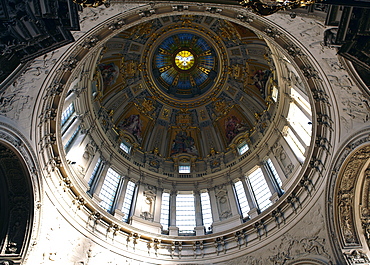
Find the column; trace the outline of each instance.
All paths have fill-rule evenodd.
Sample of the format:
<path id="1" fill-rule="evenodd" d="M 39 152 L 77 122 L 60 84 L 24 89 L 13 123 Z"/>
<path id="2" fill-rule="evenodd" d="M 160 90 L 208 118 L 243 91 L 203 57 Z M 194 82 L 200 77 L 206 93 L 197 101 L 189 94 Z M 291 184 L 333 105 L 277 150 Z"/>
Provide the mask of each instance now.
<path id="1" fill-rule="evenodd" d="M 85 172 L 86 172 L 85 175 L 84 179 L 85 179 L 88 183 L 90 179 L 94 169 L 98 161 L 100 156 L 99 153 L 95 153 L 94 157 L 92 158 L 90 163 L 88 167 Z"/>
<path id="2" fill-rule="evenodd" d="M 160 223 L 161 210 L 162 200 L 163 189 L 158 187 L 157 188 L 156 197 L 155 201 L 154 212 L 154 222 Z"/>
<path id="3" fill-rule="evenodd" d="M 208 191 L 210 199 L 211 208 L 213 220 L 213 222 L 216 222 L 220 220 L 216 197 L 215 194 L 214 188 L 209 188 Z"/>
<path id="4" fill-rule="evenodd" d="M 91 172 L 89 168 L 88 179 L 87 181 L 89 182 L 91 177 L 93 177 L 93 179 L 92 179 L 89 187 L 88 188 L 88 193 L 92 196 L 94 192 L 98 183 L 98 181 L 101 177 L 103 168 L 104 168 L 105 163 L 104 158 L 101 157 L 101 161 L 94 175 L 95 176 L 92 176 L 93 172 L 93 170 L 95 167 L 100 156 L 96 155 L 94 159 L 95 163 L 94 164 L 92 163 L 90 169 L 91 167 Z M 96 158 L 98 159 L 95 159 Z"/>
<path id="5" fill-rule="evenodd" d="M 240 216 L 238 208 L 239 207 L 237 203 L 235 193 L 233 189 L 233 185 L 232 183 L 228 183 L 226 186 L 228 195 L 228 197 L 231 209 L 232 215 L 233 216 L 239 215 Z"/>
<path id="6" fill-rule="evenodd" d="M 144 191 L 145 185 L 141 181 L 137 183 L 136 191 L 135 191 L 133 199 L 133 203 L 131 212 L 133 212 L 133 215 L 139 218 L 142 212 L 142 203 L 146 203 L 143 201 L 145 200 L 144 195 Z"/>
<path id="7" fill-rule="evenodd" d="M 252 190 L 249 184 L 247 181 L 246 177 L 242 176 L 241 179 L 245 192 L 246 196 L 250 209 L 250 210 L 248 213 L 248 215 L 252 218 L 256 217 L 259 213 L 258 206 L 256 201 L 253 195 Z"/>
<path id="8" fill-rule="evenodd" d="M 177 192 L 176 190 L 172 190 L 170 196 L 170 209 L 169 216 L 170 222 L 169 231 L 169 235 L 176 235 L 177 237 L 179 229 L 176 226 L 176 200 Z"/>
<path id="9" fill-rule="evenodd" d="M 119 180 L 119 181 L 116 194 L 115 195 L 112 205 L 112 207 L 110 211 L 111 214 L 115 214 L 115 211 L 118 205 L 118 202 L 121 198 L 122 190 L 124 183 L 125 178 L 122 175 Z"/>
<path id="10" fill-rule="evenodd" d="M 117 198 L 115 206 L 114 215 L 116 217 L 121 220 L 123 219 L 124 215 L 122 212 L 122 209 L 126 192 L 128 181 L 129 183 L 129 178 L 127 177 L 123 177 L 125 178 L 121 178 L 122 183 L 119 187 L 119 191 L 117 193 Z"/>
<path id="11" fill-rule="evenodd" d="M 195 210 L 195 214 L 196 228 L 195 226 L 196 235 L 203 235 L 205 234 L 205 230 L 203 224 L 202 212 L 201 203 L 201 199 L 200 192 L 195 190 L 194 195 Z"/>

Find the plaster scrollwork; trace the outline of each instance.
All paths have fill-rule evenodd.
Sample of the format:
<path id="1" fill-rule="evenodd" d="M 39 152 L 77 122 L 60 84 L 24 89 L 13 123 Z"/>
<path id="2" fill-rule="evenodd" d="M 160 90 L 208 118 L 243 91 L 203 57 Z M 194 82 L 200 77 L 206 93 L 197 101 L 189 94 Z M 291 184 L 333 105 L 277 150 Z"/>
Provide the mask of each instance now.
<path id="1" fill-rule="evenodd" d="M 327 251 L 325 247 L 325 239 L 321 238 L 317 236 L 312 236 L 300 238 L 292 236 L 288 234 L 282 237 L 280 244 L 272 248 L 271 251 L 275 255 L 269 256 L 269 260 L 274 264 L 286 264 L 289 260 L 293 260 L 298 258 L 307 257 L 311 255 L 316 255 L 330 259 L 330 256 Z"/>
<path id="2" fill-rule="evenodd" d="M 361 265 L 361 264 L 365 265 L 369 264 L 370 261 L 366 254 L 359 250 L 353 250 L 349 252 L 345 252 L 344 254 L 346 258 L 348 263 L 351 264 L 356 264 Z"/>
<path id="3" fill-rule="evenodd" d="M 345 69 L 341 63 L 335 58 L 323 58 L 323 59 L 328 66 L 330 67 L 333 72 L 335 72 L 340 71 Z"/>
<path id="4" fill-rule="evenodd" d="M 342 74 L 343 75 L 337 74 L 339 75 L 328 75 L 331 84 L 339 88 L 338 92 L 340 99 L 341 106 L 343 113 L 341 116 L 341 121 L 347 132 L 355 125 L 352 123 L 366 123 L 369 119 L 369 114 L 370 106 L 369 101 L 360 91 L 356 89 L 353 82 L 348 75 Z"/>
<path id="5" fill-rule="evenodd" d="M 354 201 L 355 187 L 356 181 L 364 164 L 370 157 L 370 146 L 366 146 L 360 150 L 355 153 L 350 160 L 346 165 L 343 171 L 340 181 L 340 185 L 337 193 L 338 209 L 338 215 L 339 221 L 341 225 L 341 231 L 343 238 L 345 244 L 349 246 L 354 245 L 358 245 L 360 244 L 358 236 L 355 228 L 354 217 Z M 365 220 L 366 218 L 366 212 L 363 208 L 362 214 L 365 215 Z M 365 222 L 365 227 L 367 227 L 366 221 Z"/>
<path id="6" fill-rule="evenodd" d="M 46 54 L 41 58 L 35 59 L 32 64 L 26 68 L 22 74 L 18 77 L 5 89 L 0 92 L 0 114 L 7 117 L 17 120 L 19 119 L 21 115 L 25 115 L 25 120 L 29 118 L 32 112 L 26 112 L 31 108 L 31 104 L 33 97 L 32 91 L 37 91 L 36 87 L 38 83 L 44 75 L 48 74 L 51 67 L 55 64 L 56 60 L 54 54 L 58 53 L 58 50 L 56 50 Z"/>

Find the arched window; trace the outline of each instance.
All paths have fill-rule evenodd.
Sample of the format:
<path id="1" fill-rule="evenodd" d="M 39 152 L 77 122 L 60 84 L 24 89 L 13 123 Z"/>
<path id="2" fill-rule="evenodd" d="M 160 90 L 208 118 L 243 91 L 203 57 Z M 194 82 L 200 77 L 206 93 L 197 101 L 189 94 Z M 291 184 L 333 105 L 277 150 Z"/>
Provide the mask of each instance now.
<path id="1" fill-rule="evenodd" d="M 235 190 L 239 204 L 240 210 L 244 219 L 249 217 L 248 213 L 250 210 L 245 191 L 243 186 L 242 181 L 236 181 L 238 182 L 234 183 Z"/>
<path id="2" fill-rule="evenodd" d="M 163 192 L 162 195 L 161 210 L 160 223 L 162 226 L 162 230 L 168 230 L 169 222 L 169 210 L 170 194 L 167 192 Z"/>
<path id="3" fill-rule="evenodd" d="M 75 130 L 72 135 L 69 139 L 64 146 L 64 149 L 66 153 L 68 153 L 77 137 L 81 129 L 79 125 Z"/>
<path id="4" fill-rule="evenodd" d="M 88 183 L 89 187 L 88 193 L 92 195 L 95 189 L 97 181 L 102 170 L 103 164 L 101 158 L 99 157 L 97 162 L 94 167 L 92 172 Z"/>
<path id="5" fill-rule="evenodd" d="M 176 225 L 179 229 L 179 233 L 194 233 L 194 229 L 196 225 L 195 218 L 195 212 L 194 195 L 192 194 L 177 194 L 176 199 Z"/>
<path id="6" fill-rule="evenodd" d="M 261 212 L 271 205 L 270 197 L 272 196 L 272 195 L 266 181 L 262 171 L 259 167 L 253 171 L 249 174 L 247 178 L 249 181 L 251 185 L 253 192 L 253 193 L 258 204 L 259 209 Z"/>
<path id="7" fill-rule="evenodd" d="M 121 176 L 115 171 L 111 168 L 108 169 L 108 170 L 101 189 L 99 194 L 99 198 L 103 200 L 100 202 L 100 206 L 104 209 L 109 212 L 111 212 L 113 204 L 116 194 L 119 182 L 121 178 Z"/>
<path id="8" fill-rule="evenodd" d="M 121 142 L 120 146 L 120 150 L 121 148 L 125 153 L 129 154 L 131 150 L 131 146 L 129 145 L 125 142 Z"/>
<path id="9" fill-rule="evenodd" d="M 134 182 L 130 181 L 129 181 L 127 185 L 125 196 L 122 209 L 122 213 L 124 213 L 123 221 L 126 222 L 127 222 L 130 215 L 132 205 L 132 201 L 135 189 L 136 186 Z"/>
<path id="10" fill-rule="evenodd" d="M 282 183 L 281 179 L 276 170 L 275 167 L 270 158 L 269 157 L 266 161 L 265 165 L 267 170 L 271 175 L 272 179 L 276 181 L 276 182 L 280 188 L 282 187 Z"/>
<path id="11" fill-rule="evenodd" d="M 238 147 L 238 151 L 240 155 L 242 155 L 248 151 L 249 149 L 249 147 L 247 143 L 246 143 L 242 144 L 242 145 Z"/>
<path id="12" fill-rule="evenodd" d="M 304 158 L 305 148 L 294 133 L 288 126 L 285 126 L 284 129 L 283 134 L 286 141 L 291 148 L 294 153 L 297 157 L 300 162 L 304 161 Z"/>
<path id="13" fill-rule="evenodd" d="M 213 222 L 211 207 L 210 200 L 208 192 L 201 192 L 200 197 L 201 195 L 201 202 L 202 214 L 203 224 L 206 229 L 206 231 L 210 231 L 209 227 L 210 228 Z"/>
<path id="14" fill-rule="evenodd" d="M 61 118 L 61 124 L 63 127 L 72 116 L 75 112 L 74 103 L 72 102 L 63 112 Z"/>
<path id="15" fill-rule="evenodd" d="M 101 159 L 99 158 L 94 168 L 88 183 L 88 184 L 90 187 L 96 177 L 99 169 L 101 165 Z"/>
<path id="16" fill-rule="evenodd" d="M 182 164 L 184 165 L 179 165 L 179 173 L 185 174 L 187 173 L 191 173 L 191 166 L 187 164 Z"/>
<path id="17" fill-rule="evenodd" d="M 299 161 L 303 162 L 305 153 L 306 147 L 310 145 L 312 130 L 312 123 L 311 121 L 312 117 L 312 113 L 311 108 L 309 102 L 304 98 L 306 97 L 301 91 L 291 87 L 291 93 L 290 95 L 293 100 L 290 104 L 287 120 L 289 123 L 289 125 L 284 127 L 283 134 L 287 142 L 297 157 Z"/>
<path id="18" fill-rule="evenodd" d="M 295 102 L 290 103 L 290 107 L 287 119 L 292 127 L 302 140 L 305 145 L 309 146 L 311 138 L 311 124 L 310 126 L 311 121 L 296 104 Z"/>

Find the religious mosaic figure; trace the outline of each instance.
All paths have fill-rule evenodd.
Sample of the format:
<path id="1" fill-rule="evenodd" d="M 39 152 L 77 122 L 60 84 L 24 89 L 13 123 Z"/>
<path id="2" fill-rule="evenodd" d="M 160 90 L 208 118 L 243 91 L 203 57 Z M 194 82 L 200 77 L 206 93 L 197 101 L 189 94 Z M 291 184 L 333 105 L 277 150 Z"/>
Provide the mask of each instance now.
<path id="1" fill-rule="evenodd" d="M 119 68 L 113 63 L 105 64 L 103 63 L 98 65 L 100 71 L 103 79 L 104 87 L 111 85 L 113 85 L 116 81 L 118 77 L 119 73 Z"/>
<path id="2" fill-rule="evenodd" d="M 267 82 L 269 76 L 271 72 L 270 70 L 258 70 L 253 76 L 254 85 L 259 89 L 264 89 Z"/>
<path id="3" fill-rule="evenodd" d="M 245 132 L 247 129 L 246 125 L 240 120 L 236 117 L 237 116 L 232 115 L 225 120 L 225 133 L 227 140 L 228 145 L 234 138 L 236 136 L 240 133 L 243 132 Z"/>
<path id="4" fill-rule="evenodd" d="M 182 153 L 187 153 L 193 155 L 198 155 L 198 151 L 195 146 L 195 142 L 194 139 L 190 135 L 188 136 L 186 132 L 182 131 L 178 133 L 177 133 L 173 142 L 171 150 L 171 155 Z"/>
<path id="5" fill-rule="evenodd" d="M 133 114 L 120 123 L 118 127 L 121 129 L 126 131 L 130 133 L 140 142 L 142 141 L 142 135 L 141 137 L 142 131 L 142 121 L 139 114 Z"/>

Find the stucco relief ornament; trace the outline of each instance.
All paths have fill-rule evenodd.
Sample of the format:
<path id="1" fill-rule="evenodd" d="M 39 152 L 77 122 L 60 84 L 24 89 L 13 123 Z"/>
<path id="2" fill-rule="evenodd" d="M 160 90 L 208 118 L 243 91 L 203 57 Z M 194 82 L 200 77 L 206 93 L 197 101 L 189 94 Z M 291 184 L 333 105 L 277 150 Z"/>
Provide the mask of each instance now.
<path id="1" fill-rule="evenodd" d="M 360 250 L 352 250 L 352 251 L 345 253 L 344 254 L 349 264 L 356 264 L 360 265 L 361 264 L 365 265 L 369 263 L 370 261 L 366 254 Z"/>

